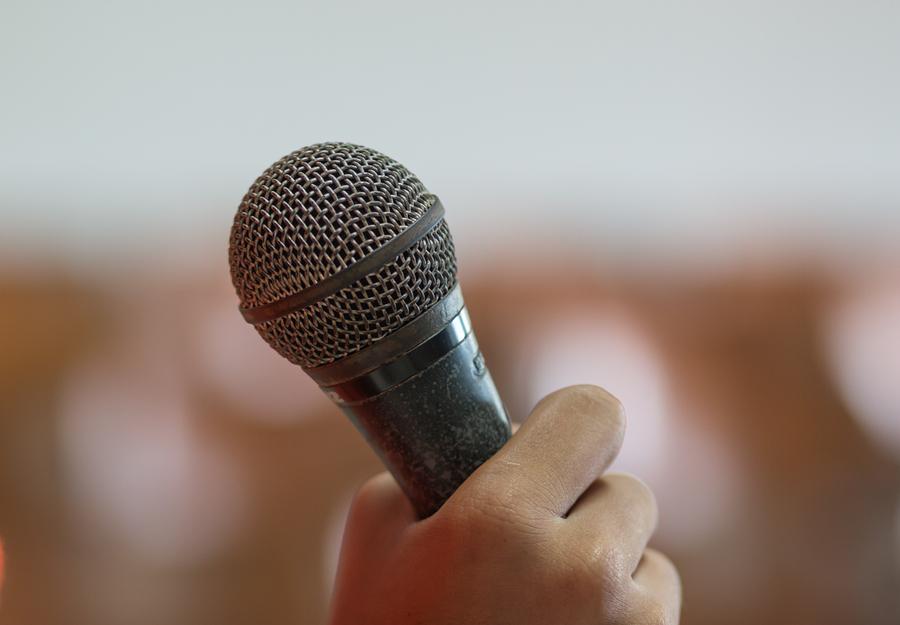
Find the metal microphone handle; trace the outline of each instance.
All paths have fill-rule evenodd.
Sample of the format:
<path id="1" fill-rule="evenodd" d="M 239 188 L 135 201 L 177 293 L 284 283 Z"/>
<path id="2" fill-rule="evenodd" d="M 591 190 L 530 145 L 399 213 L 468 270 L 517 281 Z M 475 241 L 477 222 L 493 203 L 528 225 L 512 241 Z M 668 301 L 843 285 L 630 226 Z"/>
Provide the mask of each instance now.
<path id="1" fill-rule="evenodd" d="M 510 438 L 511 430 L 507 414 L 481 355 L 473 331 L 462 342 L 422 371 L 376 396 L 354 403 L 336 402 L 353 422 L 398 482 L 421 519 L 433 514 L 474 470 L 495 453 Z"/>

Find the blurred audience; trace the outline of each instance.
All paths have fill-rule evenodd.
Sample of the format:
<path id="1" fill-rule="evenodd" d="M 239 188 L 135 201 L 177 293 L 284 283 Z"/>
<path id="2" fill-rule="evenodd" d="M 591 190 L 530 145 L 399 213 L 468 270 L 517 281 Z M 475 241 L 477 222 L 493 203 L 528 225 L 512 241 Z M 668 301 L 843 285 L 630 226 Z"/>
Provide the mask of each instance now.
<path id="1" fill-rule="evenodd" d="M 0 624 L 323 623 L 349 494 L 380 465 L 350 424 L 302 374 L 271 351 L 236 314 L 234 297 L 221 271 L 161 277 L 74 277 L 49 269 L 0 278 L 0 316 L 4 348 L 0 358 L 0 533 L 6 546 L 6 580 Z M 661 507 L 660 545 L 679 565 L 685 584 L 684 624 L 787 622 L 822 625 L 895 624 L 900 620 L 900 399 L 896 387 L 900 273 L 873 271 L 863 279 L 786 266 L 769 272 L 737 271 L 730 275 L 653 278 L 638 272 L 602 275 L 562 262 L 537 268 L 514 258 L 515 272 L 498 269 L 461 277 L 480 341 L 514 421 L 526 414 L 539 396 L 558 386 L 583 382 L 601 384 L 622 398 L 630 417 L 627 441 L 615 469 L 637 472 L 655 488 Z"/>

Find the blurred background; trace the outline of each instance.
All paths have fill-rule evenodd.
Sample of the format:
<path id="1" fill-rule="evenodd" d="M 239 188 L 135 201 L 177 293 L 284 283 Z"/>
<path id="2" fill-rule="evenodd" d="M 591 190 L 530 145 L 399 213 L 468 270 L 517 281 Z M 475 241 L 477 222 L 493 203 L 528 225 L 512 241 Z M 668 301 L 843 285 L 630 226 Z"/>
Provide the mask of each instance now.
<path id="1" fill-rule="evenodd" d="M 486 357 L 513 419 L 522 420 L 543 393 L 582 381 L 605 386 L 625 401 L 630 427 L 617 469 L 637 473 L 655 488 L 662 511 L 657 543 L 683 572 L 685 624 L 897 625 L 900 613 L 900 3 L 883 1 L 483 2 L 132 2 L 4 0 L 0 15 L 0 532 L 6 553 L 6 582 L 0 602 L 1 625 L 324 623 L 344 518 L 352 492 L 380 466 L 351 426 L 300 371 L 273 353 L 240 318 L 227 273 L 226 242 L 234 210 L 254 177 L 280 156 L 311 142 L 342 139 L 373 147 L 409 166 L 443 200 L 455 237 L 466 298 Z"/>

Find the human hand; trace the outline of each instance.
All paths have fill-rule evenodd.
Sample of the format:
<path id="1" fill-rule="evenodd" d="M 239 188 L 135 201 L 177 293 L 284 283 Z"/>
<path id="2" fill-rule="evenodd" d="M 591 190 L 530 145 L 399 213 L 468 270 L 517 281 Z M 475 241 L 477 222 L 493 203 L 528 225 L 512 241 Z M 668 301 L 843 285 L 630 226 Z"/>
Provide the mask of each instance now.
<path id="1" fill-rule="evenodd" d="M 666 556 L 645 547 L 658 521 L 655 498 L 641 481 L 626 475 L 601 475 L 618 453 L 624 433 L 624 416 L 618 400 L 596 386 L 575 386 L 555 392 L 541 401 L 521 428 L 503 448 L 471 475 L 435 515 L 420 521 L 391 475 L 382 473 L 363 485 L 353 502 L 346 527 L 332 611 L 331 625 L 675 625 L 679 619 L 681 592 L 678 574 Z"/>

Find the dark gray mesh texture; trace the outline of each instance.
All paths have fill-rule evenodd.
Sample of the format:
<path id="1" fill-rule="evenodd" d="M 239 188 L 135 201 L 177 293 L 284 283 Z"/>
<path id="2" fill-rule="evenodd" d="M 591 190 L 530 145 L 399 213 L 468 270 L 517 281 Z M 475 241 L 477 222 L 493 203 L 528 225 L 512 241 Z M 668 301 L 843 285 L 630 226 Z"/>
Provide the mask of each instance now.
<path id="1" fill-rule="evenodd" d="M 243 307 L 265 305 L 308 288 L 361 260 L 415 223 L 435 200 L 420 181 L 403 166 L 374 150 L 349 144 L 330 143 L 310 146 L 288 155 L 266 170 L 249 189 L 237 212 L 231 234 L 229 252 L 232 280 Z M 443 220 L 429 234 L 377 270 L 312 305 L 256 327 L 265 340 L 289 360 L 306 368 L 327 364 L 366 347 L 417 317 L 451 291 L 456 281 L 456 266 L 452 238 Z"/>

